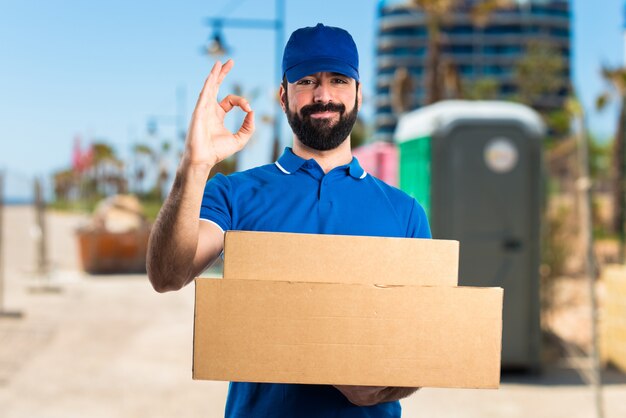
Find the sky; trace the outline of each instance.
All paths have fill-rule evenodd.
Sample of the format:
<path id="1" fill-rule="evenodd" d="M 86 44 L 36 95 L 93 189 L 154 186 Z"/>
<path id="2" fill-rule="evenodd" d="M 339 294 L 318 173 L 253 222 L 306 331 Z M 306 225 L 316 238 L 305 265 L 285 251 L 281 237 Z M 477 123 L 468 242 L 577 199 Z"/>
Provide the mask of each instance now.
<path id="1" fill-rule="evenodd" d="M 201 52 L 213 35 L 213 28 L 206 23 L 206 18 L 217 16 L 241 19 L 275 20 L 274 0 L 182 0 L 177 2 L 162 0 L 92 0 L 0 0 L 0 169 L 6 173 L 5 195 L 12 199 L 30 197 L 34 177 L 49 179 L 52 172 L 69 167 L 75 138 L 79 137 L 83 145 L 97 140 L 111 144 L 121 158 L 129 159 L 133 144 L 142 143 L 158 148 L 163 141 L 171 141 L 178 150 L 183 146 L 176 134 L 176 120 L 186 128 L 198 94 L 215 58 Z M 623 61 L 623 0 L 572 0 L 573 30 L 573 78 L 575 87 L 587 110 L 590 129 L 599 138 L 610 138 L 618 117 L 615 105 L 600 113 L 594 109 L 595 98 L 607 88 L 598 73 L 602 65 L 619 66 Z M 275 30 L 232 27 L 227 25 L 222 28 L 222 36 L 236 65 L 222 86 L 221 96 L 229 94 L 237 83 L 250 99 L 257 114 L 257 133 L 241 156 L 242 169 L 270 161 L 271 124 L 261 122 L 261 115 L 272 116 L 274 91 L 280 80 L 275 68 Z M 360 72 L 365 94 L 362 115 L 369 122 L 373 116 L 374 50 L 377 0 L 285 0 L 285 40 L 294 29 L 319 23 L 343 27 L 353 35 L 360 51 Z M 283 145 L 289 145 L 292 137 L 285 122 L 281 128 Z M 151 135 L 147 131 L 148 120 L 156 121 L 157 132 Z M 225 122 L 235 128 L 237 120 L 236 115 Z M 171 164 L 176 165 L 176 156 L 171 156 Z"/>

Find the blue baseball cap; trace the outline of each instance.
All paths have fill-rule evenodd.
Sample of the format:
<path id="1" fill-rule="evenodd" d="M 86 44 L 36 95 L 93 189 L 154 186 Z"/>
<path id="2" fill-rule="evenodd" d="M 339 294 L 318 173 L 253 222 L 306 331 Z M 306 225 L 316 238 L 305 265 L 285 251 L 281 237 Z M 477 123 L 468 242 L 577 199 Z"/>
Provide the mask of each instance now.
<path id="1" fill-rule="evenodd" d="M 315 27 L 307 27 L 299 29 L 293 32 L 285 46 L 282 64 L 283 77 L 287 78 L 288 82 L 292 83 L 306 76 L 319 72 L 336 72 L 359 81 L 358 62 L 358 53 L 356 45 L 350 34 L 342 28 L 325 26 L 319 22 Z"/>

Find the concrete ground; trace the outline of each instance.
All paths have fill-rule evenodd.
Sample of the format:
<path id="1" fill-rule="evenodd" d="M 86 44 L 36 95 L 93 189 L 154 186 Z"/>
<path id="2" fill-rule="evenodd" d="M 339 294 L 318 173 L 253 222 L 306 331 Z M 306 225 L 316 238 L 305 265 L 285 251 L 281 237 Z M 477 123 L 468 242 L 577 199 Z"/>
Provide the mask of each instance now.
<path id="1" fill-rule="evenodd" d="M 158 294 L 152 290 L 145 275 L 93 276 L 82 274 L 79 270 L 76 245 L 72 232 L 81 218 L 74 216 L 52 214 L 48 216 L 53 274 L 45 280 L 34 275 L 35 255 L 32 227 L 35 216 L 29 207 L 9 207 L 5 213 L 5 291 L 0 310 L 22 312 L 22 318 L 0 318 L 0 417 L 12 418 L 129 417 L 222 417 L 228 383 L 191 380 L 191 363 L 194 290 L 191 286 L 177 293 Z M 594 394 L 573 371 L 551 367 L 541 376 L 504 376 L 500 390 L 470 390 L 424 389 L 403 402 L 404 417 L 550 417 L 585 418 L 594 416 Z M 606 384 L 603 391 L 605 418 L 626 417 L 626 376 L 609 370 L 604 377 Z"/>

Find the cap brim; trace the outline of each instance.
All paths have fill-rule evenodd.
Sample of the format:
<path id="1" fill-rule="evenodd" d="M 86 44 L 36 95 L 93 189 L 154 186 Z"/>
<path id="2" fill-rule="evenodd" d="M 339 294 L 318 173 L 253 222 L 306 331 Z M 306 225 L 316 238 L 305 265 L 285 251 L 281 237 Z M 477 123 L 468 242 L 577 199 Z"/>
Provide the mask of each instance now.
<path id="1" fill-rule="evenodd" d="M 302 62 L 286 70 L 285 75 L 288 82 L 292 83 L 304 77 L 320 72 L 335 72 L 352 78 L 358 81 L 359 77 L 358 70 L 345 62 L 330 58 L 326 59 L 322 58 L 315 58 L 317 59 Z"/>

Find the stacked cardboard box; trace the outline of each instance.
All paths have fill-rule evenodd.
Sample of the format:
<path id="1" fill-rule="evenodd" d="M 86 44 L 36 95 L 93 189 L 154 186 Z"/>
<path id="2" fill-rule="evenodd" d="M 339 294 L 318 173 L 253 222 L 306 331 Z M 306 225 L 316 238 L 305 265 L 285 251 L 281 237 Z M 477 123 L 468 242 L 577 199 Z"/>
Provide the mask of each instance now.
<path id="1" fill-rule="evenodd" d="M 503 289 L 458 287 L 458 241 L 252 232 L 227 232 L 225 240 L 224 279 L 196 279 L 196 293 L 193 378 L 197 379 L 285 383 L 424 387 L 493 388 L 499 387 Z"/>

